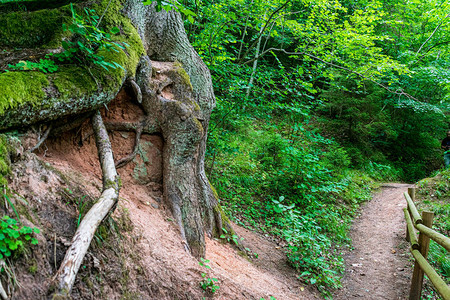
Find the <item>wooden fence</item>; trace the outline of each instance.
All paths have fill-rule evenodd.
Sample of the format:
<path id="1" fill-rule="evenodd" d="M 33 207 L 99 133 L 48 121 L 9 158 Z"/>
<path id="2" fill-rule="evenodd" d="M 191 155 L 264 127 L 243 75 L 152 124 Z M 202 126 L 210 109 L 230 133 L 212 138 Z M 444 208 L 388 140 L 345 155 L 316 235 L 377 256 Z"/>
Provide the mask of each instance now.
<path id="1" fill-rule="evenodd" d="M 431 266 L 426 259 L 428 252 L 430 240 L 431 239 L 443 247 L 448 251 L 450 251 L 450 239 L 447 237 L 431 229 L 434 216 L 434 213 L 425 211 L 420 216 L 414 204 L 415 196 L 415 188 L 409 188 L 408 193 L 404 193 L 407 203 L 407 208 L 404 208 L 404 212 L 407 225 L 406 239 L 410 242 L 412 255 L 414 256 L 415 262 L 410 291 L 409 300 L 419 300 L 421 296 L 424 275 L 425 273 L 436 289 L 443 298 L 445 300 L 450 300 L 450 288 Z M 420 232 L 418 239 L 415 230 L 416 229 Z"/>

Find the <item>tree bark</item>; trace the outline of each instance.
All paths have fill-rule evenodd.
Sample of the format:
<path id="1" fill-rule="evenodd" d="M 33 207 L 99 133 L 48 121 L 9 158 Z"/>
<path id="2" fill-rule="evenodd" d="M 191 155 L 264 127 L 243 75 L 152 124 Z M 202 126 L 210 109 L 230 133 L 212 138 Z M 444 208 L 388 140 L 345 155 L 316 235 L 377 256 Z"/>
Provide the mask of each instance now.
<path id="1" fill-rule="evenodd" d="M 155 11 L 154 5 L 136 10 L 136 5 L 141 5 L 135 0 L 129 0 L 126 8 L 127 14 L 137 26 L 148 55 L 142 59 L 136 75 L 136 81 L 142 93 L 142 105 L 149 119 L 155 120 L 164 139 L 163 158 L 163 177 L 164 199 L 170 207 L 180 229 L 181 235 L 186 242 L 185 247 L 196 257 L 205 257 L 205 234 L 219 236 L 224 226 L 229 233 L 234 233 L 218 202 L 217 194 L 213 190 L 206 176 L 204 162 L 208 126 L 211 113 L 215 105 L 215 101 L 210 72 L 189 42 L 179 12 Z"/>

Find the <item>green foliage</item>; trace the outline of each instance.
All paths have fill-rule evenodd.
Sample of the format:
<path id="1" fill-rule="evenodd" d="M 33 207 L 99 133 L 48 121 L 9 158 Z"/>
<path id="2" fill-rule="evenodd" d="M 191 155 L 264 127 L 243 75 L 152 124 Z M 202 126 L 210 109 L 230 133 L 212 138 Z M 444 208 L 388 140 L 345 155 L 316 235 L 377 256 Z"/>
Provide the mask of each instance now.
<path id="1" fill-rule="evenodd" d="M 51 73 L 55 72 L 59 69 L 58 68 L 54 61 L 47 59 L 40 59 L 39 62 L 32 62 L 27 60 L 25 61 L 20 61 L 14 65 L 8 64 L 8 68 L 11 70 L 28 70 L 39 71 L 45 73 Z"/>
<path id="2" fill-rule="evenodd" d="M 24 241 L 30 241 L 31 245 L 36 245 L 38 242 L 36 238 L 32 237 L 32 233 L 38 233 L 40 232 L 38 228 L 32 228 L 25 226 L 19 226 L 16 220 L 7 216 L 3 216 L 0 221 L 0 260 L 11 256 L 13 252 L 24 245 Z"/>
<path id="3" fill-rule="evenodd" d="M 239 241 L 238 243 L 239 238 L 236 234 L 230 235 L 226 229 L 224 228 L 222 228 L 222 231 L 225 233 L 220 235 L 220 238 L 226 240 L 229 244 L 232 240 L 237 247 L 239 245 Z M 242 237 L 241 239 L 243 239 Z"/>
<path id="4" fill-rule="evenodd" d="M 80 198 L 76 200 L 76 201 L 78 212 L 77 227 L 79 227 L 83 214 L 84 215 L 87 202 L 85 201 L 84 200 L 86 196 L 87 195 L 85 195 Z"/>
<path id="5" fill-rule="evenodd" d="M 208 276 L 207 274 L 202 272 L 201 275 L 203 279 L 199 284 L 200 284 L 200 286 L 204 291 L 209 292 L 213 294 L 221 288 L 218 284 L 218 279 L 209 277 Z M 209 260 L 202 258 L 200 258 L 200 260 L 199 265 L 206 268 L 210 270 L 211 268 L 209 265 Z"/>
<path id="6" fill-rule="evenodd" d="M 450 214 L 450 170 L 445 170 L 438 173 L 436 176 L 422 180 L 418 184 L 418 196 L 417 198 L 420 202 L 416 204 L 419 210 L 425 210 L 434 212 L 433 229 L 446 236 L 450 236 L 450 220 L 448 217 Z M 433 241 L 430 241 L 430 247 L 428 257 L 427 259 L 441 276 L 449 285 L 450 273 L 450 253 L 444 248 Z"/>
<path id="7" fill-rule="evenodd" d="M 316 286 L 326 294 L 328 289 L 338 287 L 343 266 L 340 254 L 349 242 L 346 234 L 351 219 L 359 204 L 369 198 L 373 181 L 401 180 L 414 181 L 439 168 L 442 160 L 438 141 L 446 133 L 448 105 L 444 102 L 450 96 L 448 46 L 444 37 L 448 24 L 445 17 L 447 4 L 438 0 L 426 2 L 362 1 L 243 1 L 187 2 L 186 6 L 197 14 L 197 23 L 185 25 L 191 42 L 211 69 L 217 102 L 209 131 L 206 168 L 212 183 L 216 188 L 226 213 L 238 224 L 276 235 L 286 242 L 285 250 L 292 265 L 301 271 L 302 279 Z M 442 29 L 435 34 L 443 43 L 433 36 L 417 55 L 418 50 L 441 22 Z"/>
<path id="8" fill-rule="evenodd" d="M 107 61 L 103 55 L 99 54 L 99 51 L 105 50 L 118 52 L 125 49 L 126 43 L 121 44 L 112 40 L 112 36 L 120 32 L 120 31 L 117 27 L 113 27 L 108 33 L 99 28 L 100 18 L 96 15 L 94 9 L 84 8 L 84 16 L 77 14 L 72 4 L 70 6 L 72 14 L 72 23 L 69 25 L 63 24 L 63 31 L 69 31 L 77 36 L 74 41 L 63 41 L 62 44 L 64 51 L 63 52 L 54 54 L 53 56 L 60 61 L 76 61 L 82 65 L 88 65 L 92 64 L 103 68 L 107 70 L 110 68 L 113 69 L 119 68 L 124 69 L 121 65 L 114 61 Z"/>
<path id="9" fill-rule="evenodd" d="M 314 284 L 326 295 L 329 288 L 338 288 L 343 265 L 341 252 L 349 241 L 346 234 L 350 221 L 350 217 L 356 210 L 358 204 L 370 198 L 370 187 L 372 180 L 348 169 L 350 162 L 349 156 L 345 150 L 333 141 L 311 131 L 310 127 L 299 123 L 293 123 L 289 116 L 271 121 L 260 122 L 246 119 L 241 115 L 230 113 L 226 116 L 223 127 L 212 127 L 208 149 L 209 162 L 213 167 L 209 177 L 220 196 L 222 205 L 232 220 L 241 225 L 276 235 L 286 243 L 286 253 L 291 264 L 302 272 L 301 279 Z M 214 121 L 217 115 L 222 116 L 222 103 L 219 102 Z"/>
<path id="10" fill-rule="evenodd" d="M 218 280 L 217 278 L 213 278 L 207 277 L 208 276 L 204 273 L 202 273 L 203 281 L 200 282 L 200 285 L 203 290 L 208 291 L 212 293 L 214 293 L 220 289 L 220 286 L 217 285 Z"/>
<path id="11" fill-rule="evenodd" d="M 176 1 L 168 0 L 170 1 L 156 0 L 143 0 L 143 4 L 146 5 L 150 5 L 156 2 L 156 6 L 155 7 L 157 12 L 161 11 L 163 9 L 168 12 L 172 10 L 174 10 L 180 13 L 186 17 L 188 21 L 192 23 L 194 22 L 194 18 L 196 15 L 195 13 L 188 9 L 183 5 Z"/>

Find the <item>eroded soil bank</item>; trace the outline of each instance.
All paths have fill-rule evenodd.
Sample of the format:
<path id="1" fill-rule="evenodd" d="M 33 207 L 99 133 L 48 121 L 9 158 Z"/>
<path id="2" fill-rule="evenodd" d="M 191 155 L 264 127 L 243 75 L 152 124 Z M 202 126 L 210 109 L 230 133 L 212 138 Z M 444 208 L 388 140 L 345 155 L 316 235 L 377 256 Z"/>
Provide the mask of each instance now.
<path id="1" fill-rule="evenodd" d="M 177 226 L 170 211 L 162 199 L 162 152 L 165 140 L 159 135 L 144 134 L 141 139 L 138 153 L 135 159 L 125 167 L 118 170 L 122 180 L 118 207 L 113 215 L 116 223 L 132 223 L 119 226 L 129 228 L 111 245 L 108 237 L 113 230 L 108 227 L 102 229 L 84 260 L 72 292 L 73 299 L 241 299 L 268 299 L 272 296 L 278 299 L 321 299 L 316 290 L 305 287 L 298 279 L 296 271 L 289 267 L 283 250 L 275 243 L 268 241 L 263 237 L 235 225 L 235 229 L 244 239 L 243 244 L 259 257 L 249 258 L 231 245 L 219 240 L 207 238 L 207 258 L 211 269 L 207 269 L 186 251 Z M 101 193 L 101 173 L 92 131 L 88 119 L 82 126 L 55 138 L 49 138 L 37 152 L 39 159 L 35 158 L 18 162 L 11 187 L 26 198 L 33 225 L 42 228 L 38 246 L 31 248 L 30 253 L 16 264 L 17 279 L 20 284 L 11 299 L 48 299 L 50 281 L 70 244 L 80 213 L 85 213 L 82 208 L 83 201 L 95 201 Z M 123 90 L 102 114 L 106 122 L 134 122 L 141 117 L 139 108 Z M 133 150 L 135 133 L 116 131 L 109 133 L 116 161 Z M 203 272 L 207 278 L 217 278 L 220 289 L 214 293 L 204 291 L 200 286 Z"/>

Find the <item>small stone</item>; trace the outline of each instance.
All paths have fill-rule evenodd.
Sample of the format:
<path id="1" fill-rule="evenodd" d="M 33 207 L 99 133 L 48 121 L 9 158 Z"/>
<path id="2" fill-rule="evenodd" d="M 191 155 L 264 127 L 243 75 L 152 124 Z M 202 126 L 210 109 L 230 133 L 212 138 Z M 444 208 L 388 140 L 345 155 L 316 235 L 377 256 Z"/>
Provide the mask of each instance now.
<path id="1" fill-rule="evenodd" d="M 94 268 L 99 269 L 100 269 L 100 260 L 98 259 L 94 256 L 92 256 L 93 260 Z"/>
<path id="2" fill-rule="evenodd" d="M 155 203 L 151 203 L 151 206 L 156 209 L 159 209 L 159 205 Z"/>

